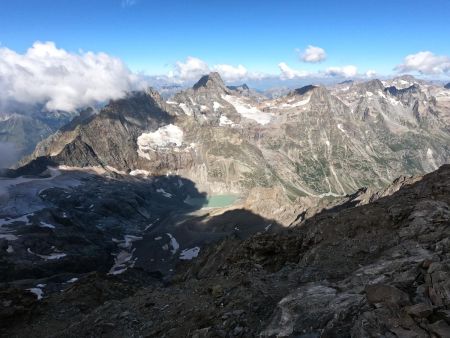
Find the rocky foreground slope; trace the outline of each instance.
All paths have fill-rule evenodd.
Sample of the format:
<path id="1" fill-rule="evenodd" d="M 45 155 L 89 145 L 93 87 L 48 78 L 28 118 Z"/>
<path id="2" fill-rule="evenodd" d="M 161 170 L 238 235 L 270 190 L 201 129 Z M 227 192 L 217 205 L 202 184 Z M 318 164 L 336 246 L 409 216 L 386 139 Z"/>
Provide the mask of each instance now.
<path id="1" fill-rule="evenodd" d="M 272 233 L 263 232 L 245 240 L 232 235 L 201 253 L 195 261 L 178 265 L 178 275 L 167 284 L 146 276 L 139 269 L 131 268 L 124 274 L 113 276 L 95 273 L 68 284 L 64 290 L 37 301 L 31 293 L 5 287 L 1 291 L 0 315 L 4 337 L 254 337 L 450 337 L 450 165 L 444 165 L 438 170 L 419 178 L 398 180 L 392 188 L 370 198 L 372 202 L 355 207 L 330 208 L 290 228 Z"/>

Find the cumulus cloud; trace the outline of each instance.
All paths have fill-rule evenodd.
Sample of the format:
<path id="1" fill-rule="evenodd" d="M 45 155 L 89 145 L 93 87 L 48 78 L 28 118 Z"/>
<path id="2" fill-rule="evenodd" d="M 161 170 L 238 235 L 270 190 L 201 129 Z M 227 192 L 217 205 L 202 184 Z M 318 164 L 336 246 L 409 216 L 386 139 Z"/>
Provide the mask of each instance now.
<path id="1" fill-rule="evenodd" d="M 278 64 L 278 66 L 281 72 L 280 78 L 283 80 L 306 77 L 311 74 L 307 72 L 302 70 L 295 70 L 289 67 L 286 63 L 282 62 Z"/>
<path id="2" fill-rule="evenodd" d="M 358 73 L 357 67 L 352 65 L 347 65 L 349 66 L 337 67 L 330 67 L 326 69 L 325 74 L 326 75 L 332 77 L 344 77 L 346 78 L 355 77 Z"/>
<path id="3" fill-rule="evenodd" d="M 264 76 L 258 73 L 254 73 L 247 70 L 247 68 L 242 65 L 235 66 L 227 64 L 218 64 L 211 67 L 204 61 L 198 58 L 189 56 L 184 62 L 178 61 L 175 63 L 173 71 L 169 72 L 169 78 L 175 81 L 182 82 L 198 80 L 201 76 L 207 74 L 212 71 L 218 72 L 225 81 L 239 81 L 249 79 L 258 79 Z"/>
<path id="4" fill-rule="evenodd" d="M 218 64 L 220 65 L 216 65 L 212 68 L 216 71 L 219 72 L 224 80 L 231 81 L 235 81 L 250 77 L 249 76 L 249 73 L 247 69 L 243 66 L 242 65 L 238 65 L 237 67 L 231 65 L 225 64 Z"/>
<path id="5" fill-rule="evenodd" d="M 43 104 L 48 111 L 61 110 L 71 111 L 81 107 L 121 97 L 125 91 L 144 87 L 145 83 L 140 77 L 132 73 L 121 60 L 104 53 L 83 52 L 77 53 L 70 53 L 63 49 L 57 48 L 53 42 L 36 42 L 23 55 L 4 47 L 0 49 L 0 101 L 1 107 L 6 108 L 10 104 Z"/>
<path id="6" fill-rule="evenodd" d="M 376 71 L 372 70 L 368 70 L 365 74 L 367 78 L 372 78 L 376 76 L 377 75 Z"/>
<path id="7" fill-rule="evenodd" d="M 417 72 L 421 74 L 428 75 L 433 74 L 437 75 L 442 74 L 446 74 L 450 73 L 450 57 L 441 55 L 436 55 L 429 51 L 422 51 L 415 54 L 412 54 L 405 57 L 403 64 L 399 65 L 394 69 L 402 73 L 409 72 Z"/>
<path id="8" fill-rule="evenodd" d="M 195 80 L 206 74 L 210 72 L 210 69 L 207 63 L 202 60 L 201 59 L 189 56 L 184 62 L 180 61 L 175 62 L 174 71 L 169 73 L 169 77 L 173 78 L 180 81 L 186 81 Z"/>
<path id="9" fill-rule="evenodd" d="M 301 58 L 304 62 L 313 63 L 317 63 L 325 60 L 327 56 L 325 50 L 322 48 L 316 46 L 310 45 L 306 48 L 306 50 L 301 54 Z"/>

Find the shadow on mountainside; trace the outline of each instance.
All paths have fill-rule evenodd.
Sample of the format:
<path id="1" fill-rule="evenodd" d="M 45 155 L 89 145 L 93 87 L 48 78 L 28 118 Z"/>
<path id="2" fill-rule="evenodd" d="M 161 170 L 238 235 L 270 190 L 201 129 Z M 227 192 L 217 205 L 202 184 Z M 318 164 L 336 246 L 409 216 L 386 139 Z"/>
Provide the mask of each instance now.
<path id="1" fill-rule="evenodd" d="M 52 163 L 42 158 L 15 172 L 11 169 L 8 174 L 9 179 L 4 179 L 0 182 L 6 186 L 8 198 L 0 199 L 0 213 L 1 231 L 10 237 L 0 236 L 0 282 L 10 282 L 23 279 L 47 278 L 56 274 L 81 273 L 93 271 L 108 272 L 116 259 L 111 255 L 121 251 L 132 251 L 131 242 L 141 239 L 154 226 L 162 229 L 158 224 L 175 214 L 181 219 L 187 214 L 197 210 L 207 203 L 207 194 L 198 191 L 193 181 L 177 176 L 158 176 L 146 179 L 112 173 L 111 176 L 104 176 L 88 170 L 59 170 L 59 174 L 48 174 L 43 168 Z M 201 202 L 195 207 L 184 202 L 189 196 Z"/>
<path id="2" fill-rule="evenodd" d="M 47 174 L 47 166 L 54 164 L 47 158 L 40 158 L 26 166 L 8 173 L 9 181 L 20 180 L 24 175 L 31 180 L 11 187 L 8 192 L 15 205 L 29 204 L 40 207 L 32 212 L 26 212 L 27 220 L 21 213 L 12 215 L 5 213 L 5 205 L 0 204 L 0 220 L 9 223 L 2 227 L 18 237 L 13 241 L 0 240 L 0 295 L 9 305 L 4 309 L 0 308 L 1 329 L 9 325 L 20 324 L 25 316 L 48 322 L 58 318 L 55 322 L 50 323 L 46 332 L 35 332 L 36 338 L 64 328 L 81 316 L 108 301 L 130 296 L 143 286 L 167 284 L 177 267 L 184 269 L 190 260 L 182 260 L 184 251 L 198 247 L 201 254 L 210 245 L 225 238 L 244 240 L 259 232 L 275 232 L 282 228 L 277 223 L 242 209 L 232 210 L 217 215 L 218 208 L 201 209 L 208 202 L 206 193 L 199 192 L 194 182 L 179 176 L 158 176 L 145 179 L 113 173 L 109 176 L 99 175 L 87 170 L 61 170 L 59 175 Z M 40 302 L 26 289 L 41 289 L 45 298 Z M 201 202 L 194 206 L 184 203 L 188 196 Z M 120 266 L 117 261 L 121 255 L 125 258 Z M 123 273 L 116 275 L 110 273 L 122 269 Z M 66 186 L 67 181 L 79 183 Z M 68 313 L 60 317 L 55 313 Z M 111 268 L 117 264 L 117 270 Z"/>
<path id="3" fill-rule="evenodd" d="M 150 94 L 143 92 L 132 92 L 122 99 L 112 100 L 96 114 L 89 108 L 81 112 L 79 116 L 76 117 L 60 129 L 63 132 L 67 132 L 75 130 L 79 126 L 87 125 L 96 119 L 107 119 L 118 120 L 124 125 L 142 127 L 142 122 L 144 121 L 148 122 L 149 118 L 160 123 L 167 124 L 171 123 L 173 121 L 173 117 L 165 110 L 161 108 L 159 104 L 155 99 L 156 92 L 151 91 Z"/>
<path id="4" fill-rule="evenodd" d="M 145 273 L 162 277 L 172 275 L 179 260 L 190 260 L 203 251 L 204 247 L 227 237 L 245 239 L 258 232 L 273 232 L 283 228 L 279 224 L 243 209 L 231 210 L 217 215 L 218 208 L 201 208 L 207 204 L 208 198 L 207 193 L 199 192 L 194 182 L 179 176 L 157 176 L 144 179 L 115 173 L 100 175 L 87 169 L 81 170 L 59 170 L 59 174 L 47 174 L 47 166 L 53 164 L 50 159 L 40 158 L 15 171 L 9 170 L 9 198 L 5 201 L 0 201 L 0 222 L 5 223 L 1 230 L 14 238 L 13 242 L 0 238 L 0 282 L 11 282 L 21 286 L 31 287 L 30 283 L 38 279 L 40 284 L 47 284 L 47 279 L 57 275 L 61 276 L 51 281 L 58 283 L 87 272 L 120 273 L 134 268 Z M 185 203 L 189 199 L 196 199 L 196 205 Z M 21 184 L 14 185 L 14 179 Z M 27 181 L 22 181 L 25 176 Z"/>

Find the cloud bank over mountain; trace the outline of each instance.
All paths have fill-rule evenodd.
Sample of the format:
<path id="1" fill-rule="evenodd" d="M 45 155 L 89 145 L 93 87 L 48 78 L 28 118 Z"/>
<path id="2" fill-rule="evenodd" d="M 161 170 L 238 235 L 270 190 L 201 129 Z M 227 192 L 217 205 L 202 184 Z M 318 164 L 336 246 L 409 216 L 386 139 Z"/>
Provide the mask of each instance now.
<path id="1" fill-rule="evenodd" d="M 248 71 L 247 68 L 242 65 L 235 66 L 227 64 L 218 64 L 210 67 L 205 61 L 195 57 L 189 56 L 183 61 L 177 61 L 174 66 L 172 71 L 170 71 L 168 77 L 174 81 L 179 82 L 194 81 L 198 80 L 201 76 L 213 71 L 219 72 L 222 78 L 226 81 L 239 81 L 249 79 L 259 79 L 268 75 L 265 75 Z"/>
<path id="2" fill-rule="evenodd" d="M 233 65 L 225 63 L 209 64 L 201 58 L 190 56 L 173 64 L 171 70 L 165 75 L 148 75 L 131 71 L 122 59 L 103 53 L 88 52 L 80 51 L 75 53 L 57 47 L 54 42 L 41 42 L 37 41 L 22 54 L 6 47 L 0 47 L 0 112 L 13 111 L 19 105 L 42 105 L 45 110 L 52 111 L 60 110 L 71 111 L 90 105 L 100 104 L 109 100 L 120 98 L 128 91 L 141 89 L 149 85 L 176 84 L 187 86 L 198 80 L 201 76 L 213 71 L 219 72 L 226 83 L 248 83 L 257 84 L 262 87 L 291 84 L 295 82 L 328 83 L 342 79 L 358 78 L 365 79 L 379 76 L 375 70 L 360 71 L 355 64 L 335 66 L 328 61 L 328 55 L 323 48 L 310 45 L 303 51 L 297 50 L 301 61 L 312 66 L 327 60 L 325 64 L 312 69 L 298 69 L 283 61 L 278 63 L 279 73 L 267 73 L 252 71 L 242 64 Z M 437 55 L 429 51 L 423 51 L 406 56 L 401 64 L 395 67 L 395 71 L 402 73 L 414 73 L 426 76 L 450 76 L 450 57 L 443 55 Z"/>
<path id="3" fill-rule="evenodd" d="M 122 60 L 103 53 L 84 52 L 72 53 L 58 47 L 52 42 L 36 42 L 25 53 L 21 54 L 5 47 L 0 49 L 0 108 L 7 109 L 10 104 L 43 104 L 48 111 L 59 110 L 71 111 L 84 106 L 120 97 L 127 91 L 142 88 L 145 84 L 143 78 L 129 70 Z"/>
<path id="4" fill-rule="evenodd" d="M 436 55 L 429 51 L 422 51 L 415 54 L 412 54 L 405 57 L 403 64 L 398 65 L 395 69 L 402 73 L 415 72 L 425 75 L 441 75 L 445 74 L 450 75 L 450 57 L 442 55 Z"/>

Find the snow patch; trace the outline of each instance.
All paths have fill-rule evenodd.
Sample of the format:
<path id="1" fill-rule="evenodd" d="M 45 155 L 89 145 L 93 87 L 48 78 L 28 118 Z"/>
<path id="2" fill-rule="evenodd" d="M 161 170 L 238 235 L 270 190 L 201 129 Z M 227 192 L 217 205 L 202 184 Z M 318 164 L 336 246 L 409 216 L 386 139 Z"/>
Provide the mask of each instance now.
<path id="1" fill-rule="evenodd" d="M 213 107 L 214 111 L 216 111 L 221 108 L 223 108 L 223 106 L 219 103 L 215 101 L 213 103 Z"/>
<path id="2" fill-rule="evenodd" d="M 191 108 L 185 104 L 184 103 L 180 103 L 179 106 L 183 111 L 186 115 L 191 116 L 193 115 L 193 112 Z"/>
<path id="3" fill-rule="evenodd" d="M 37 296 L 37 300 L 41 300 L 43 297 L 44 292 L 43 291 L 41 288 L 36 287 L 32 288 L 26 289 Z"/>
<path id="4" fill-rule="evenodd" d="M 171 251 L 173 255 L 174 254 L 178 251 L 179 247 L 180 247 L 178 242 L 177 241 L 170 233 L 166 233 L 167 236 L 169 236 L 170 240 Z"/>
<path id="5" fill-rule="evenodd" d="M 46 228 L 54 229 L 55 227 L 54 225 L 41 221 L 40 222 L 39 227 Z"/>
<path id="6" fill-rule="evenodd" d="M 8 225 L 12 224 L 16 222 L 23 222 L 27 225 L 31 225 L 30 220 L 29 222 L 29 217 L 30 217 L 35 213 L 29 213 L 31 214 L 26 214 L 22 216 L 16 218 L 8 219 L 0 219 L 0 227 L 5 226 L 3 225 Z"/>
<path id="7" fill-rule="evenodd" d="M 427 159 L 432 166 L 433 166 L 435 170 L 436 168 L 437 170 L 438 166 L 436 163 L 434 158 L 432 149 L 428 148 L 427 151 Z"/>
<path id="8" fill-rule="evenodd" d="M 146 170 L 139 169 L 135 169 L 135 170 L 130 171 L 129 175 L 134 176 L 149 176 L 150 174 L 150 172 Z"/>
<path id="9" fill-rule="evenodd" d="M 223 115 L 221 115 L 219 121 L 219 125 L 221 126 L 234 125 L 233 121 L 230 120 L 227 116 Z"/>
<path id="10" fill-rule="evenodd" d="M 138 236 L 130 235 L 124 235 L 124 240 L 118 240 L 113 238 L 113 242 L 118 243 L 118 247 L 124 249 L 119 252 L 115 257 L 114 263 L 110 270 L 107 274 L 116 275 L 120 274 L 124 272 L 130 267 L 134 267 L 135 261 L 136 263 L 137 258 L 132 259 L 135 249 L 131 247 L 134 241 L 142 240 L 142 237 Z"/>
<path id="11" fill-rule="evenodd" d="M 8 241 L 14 241 L 18 239 L 18 237 L 17 236 L 12 234 L 8 234 L 8 233 L 6 234 L 2 233 L 4 234 L 0 234 L 0 239 L 4 239 Z"/>
<path id="12" fill-rule="evenodd" d="M 157 190 L 156 188 L 156 192 L 160 193 L 161 194 L 165 197 L 170 198 L 172 198 L 173 195 L 167 192 L 163 189 L 162 188 L 158 188 Z"/>
<path id="13" fill-rule="evenodd" d="M 306 105 L 307 104 L 310 102 L 310 96 L 308 96 L 308 97 L 302 100 L 298 101 L 294 103 L 285 103 L 280 106 L 283 108 L 294 108 Z"/>
<path id="14" fill-rule="evenodd" d="M 198 247 L 193 247 L 195 248 L 185 249 L 180 253 L 180 255 L 179 259 L 184 260 L 192 260 L 192 259 L 197 257 L 200 251 L 200 248 Z"/>
<path id="15" fill-rule="evenodd" d="M 27 248 L 27 252 L 31 254 L 39 257 L 45 260 L 57 260 L 67 256 L 65 253 L 58 252 L 54 252 L 48 255 L 43 255 L 35 253 L 29 248 Z"/>
<path id="16" fill-rule="evenodd" d="M 136 260 L 132 261 L 134 249 L 132 252 L 122 251 L 121 251 L 117 254 L 115 258 L 115 262 L 108 273 L 109 274 L 113 275 L 117 275 L 122 273 L 126 271 L 129 267 L 133 267 Z"/>
<path id="17" fill-rule="evenodd" d="M 170 124 L 160 128 L 154 132 L 144 133 L 139 136 L 137 140 L 138 150 L 138 155 L 145 158 L 150 159 L 148 152 L 154 150 L 167 148 L 174 147 L 180 147 L 183 142 L 183 131 L 179 127 L 172 124 Z"/>
<path id="18" fill-rule="evenodd" d="M 338 129 L 343 132 L 343 133 L 347 135 L 346 131 L 343 127 L 343 125 L 339 123 L 340 124 L 337 124 Z"/>
<path id="19" fill-rule="evenodd" d="M 273 114 L 260 111 L 259 109 L 245 102 L 240 98 L 229 95 L 223 95 L 222 98 L 233 106 L 239 114 L 248 119 L 253 120 L 260 124 L 264 125 L 269 123 L 273 119 Z"/>

